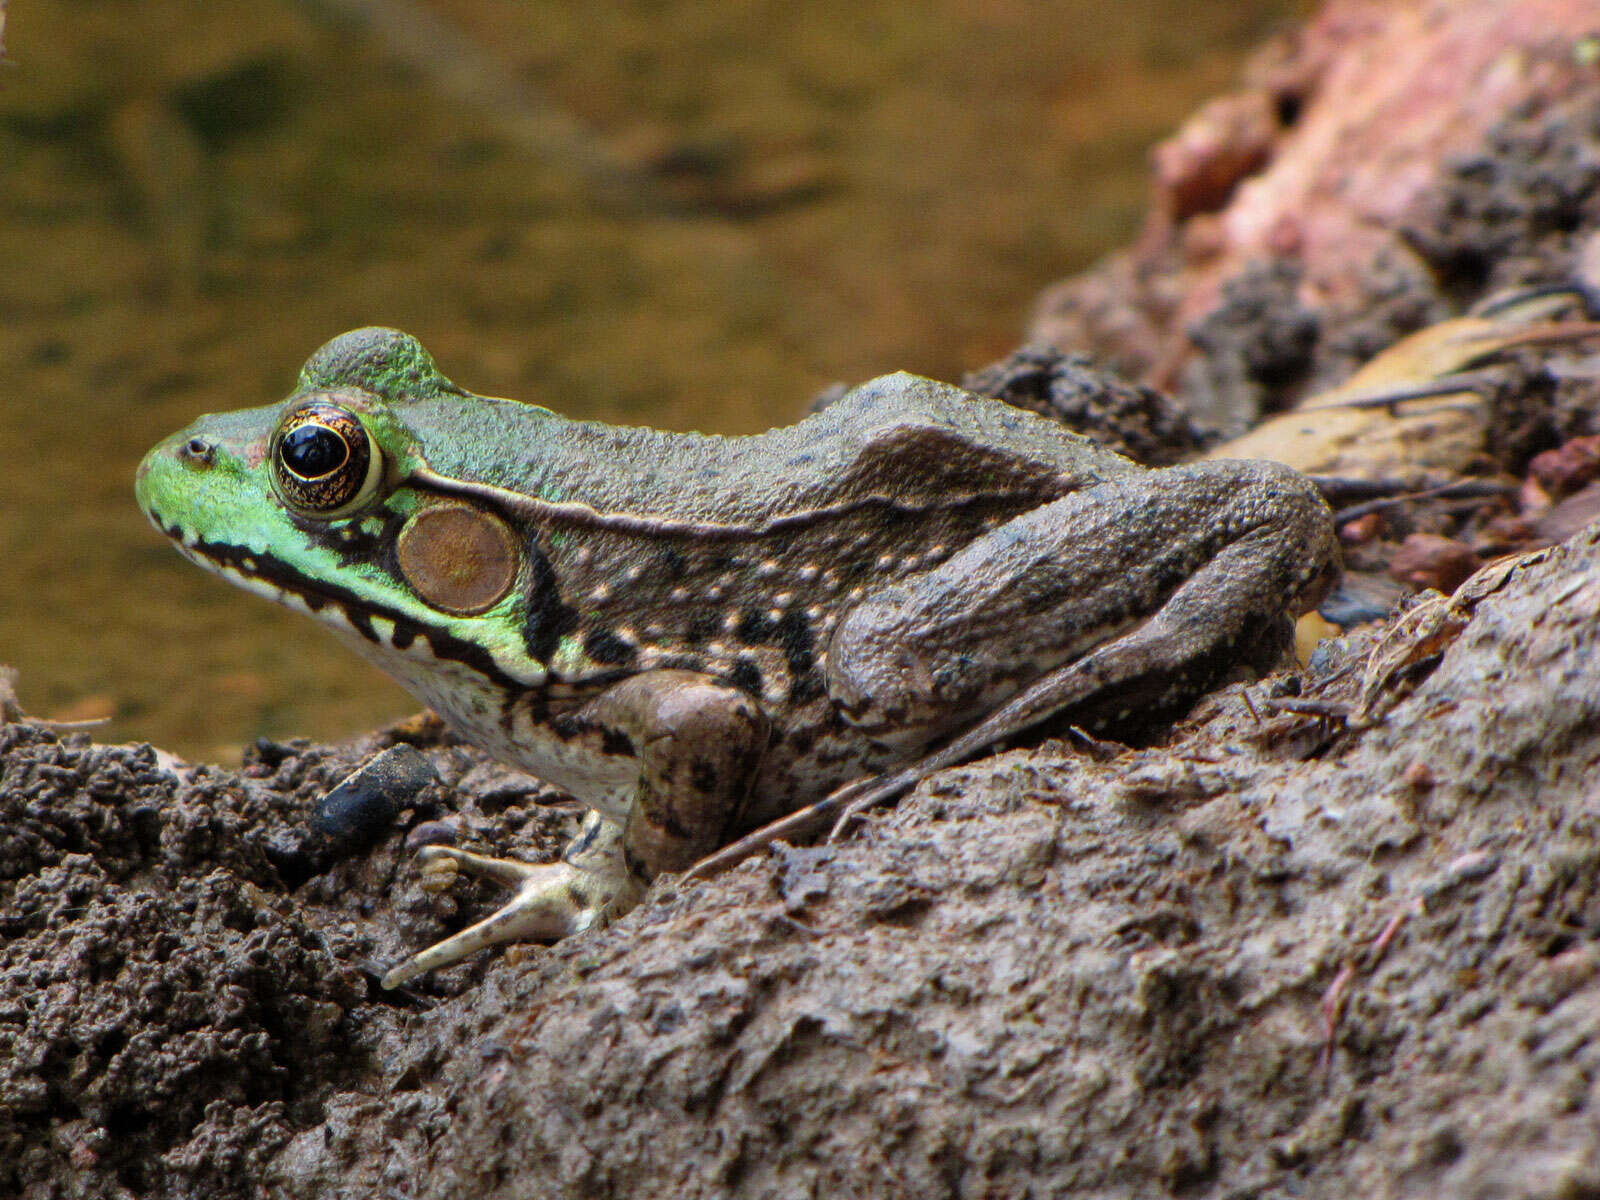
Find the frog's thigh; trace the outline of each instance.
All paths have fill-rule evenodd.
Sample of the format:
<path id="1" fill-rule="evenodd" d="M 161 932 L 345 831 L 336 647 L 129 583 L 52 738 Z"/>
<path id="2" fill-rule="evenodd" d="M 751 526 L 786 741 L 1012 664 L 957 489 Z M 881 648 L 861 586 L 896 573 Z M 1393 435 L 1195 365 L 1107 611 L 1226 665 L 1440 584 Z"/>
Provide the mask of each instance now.
<path id="1" fill-rule="evenodd" d="M 743 806 L 768 739 L 769 723 L 752 696 L 706 675 L 681 670 L 662 670 L 639 674 L 622 681 L 582 708 L 577 716 L 626 740 L 639 766 L 637 790 L 624 819 L 621 847 L 628 870 L 646 882 L 660 872 L 682 870 L 718 846 Z"/>
<path id="2" fill-rule="evenodd" d="M 1177 672 L 1226 648 L 1246 629 L 1281 623 L 1281 615 L 1336 556 L 1327 507 L 1308 480 L 1274 463 L 1204 463 L 1115 477 L 1017 517 L 974 542 L 938 567 L 878 590 L 844 616 L 830 641 L 826 665 L 828 689 L 845 717 L 860 726 L 927 740 L 950 732 L 1029 687 L 1032 681 L 1079 660 L 1098 660 L 1080 683 L 1098 674 L 1105 689 L 1138 675 Z M 1105 658 L 1094 652 L 1120 643 L 1121 653 Z"/>

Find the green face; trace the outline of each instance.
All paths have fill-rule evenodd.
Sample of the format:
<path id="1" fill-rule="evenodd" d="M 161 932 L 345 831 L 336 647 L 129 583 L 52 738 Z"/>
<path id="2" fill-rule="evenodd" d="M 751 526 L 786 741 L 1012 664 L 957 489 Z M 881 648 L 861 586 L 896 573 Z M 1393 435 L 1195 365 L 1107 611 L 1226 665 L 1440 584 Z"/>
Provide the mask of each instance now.
<path id="1" fill-rule="evenodd" d="M 401 412 L 426 409 L 429 428 L 451 424 L 451 408 L 489 403 L 464 396 L 435 374 L 420 347 L 407 338 L 368 363 L 348 353 L 337 362 L 309 363 L 298 391 L 282 404 L 203 417 L 153 449 L 139 466 L 135 490 L 142 510 L 187 558 L 236 584 L 319 618 L 432 704 L 451 675 L 499 689 L 541 686 L 549 671 L 527 648 L 528 539 L 506 516 L 481 501 L 447 494 Z"/>

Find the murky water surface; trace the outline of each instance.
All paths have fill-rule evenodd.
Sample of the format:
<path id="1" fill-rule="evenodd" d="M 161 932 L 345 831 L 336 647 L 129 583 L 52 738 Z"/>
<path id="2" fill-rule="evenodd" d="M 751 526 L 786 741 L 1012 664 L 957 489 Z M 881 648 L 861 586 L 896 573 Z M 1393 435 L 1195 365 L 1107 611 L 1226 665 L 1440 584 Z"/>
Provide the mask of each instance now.
<path id="1" fill-rule="evenodd" d="M 131 471 L 147 447 L 200 412 L 264 403 L 284 394 L 309 351 L 342 329 L 377 322 L 411 329 L 464 385 L 602 419 L 741 433 L 790 419 L 818 387 L 900 368 L 951 378 L 1010 349 L 1035 291 L 1129 236 L 1142 209 L 1145 149 L 1203 99 L 1233 83 L 1244 51 L 1304 6 L 1288 0 L 1061 0 L 814 1 L 554 0 L 299 0 L 53 0 L 10 7 L 0 103 L 0 660 L 21 669 L 20 695 L 30 711 L 59 718 L 111 717 L 103 739 L 151 739 L 192 756 L 228 759 L 256 735 L 338 737 L 414 708 L 410 700 L 312 625 L 189 567 L 146 525 L 131 500 Z"/>

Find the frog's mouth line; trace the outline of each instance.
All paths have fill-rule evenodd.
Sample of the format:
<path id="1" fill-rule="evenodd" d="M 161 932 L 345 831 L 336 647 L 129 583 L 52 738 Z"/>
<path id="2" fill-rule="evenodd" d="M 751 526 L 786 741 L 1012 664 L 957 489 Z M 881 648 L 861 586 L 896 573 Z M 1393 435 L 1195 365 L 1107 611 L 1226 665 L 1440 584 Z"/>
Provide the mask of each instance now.
<path id="1" fill-rule="evenodd" d="M 380 649 L 406 652 L 420 637 L 436 659 L 455 661 L 478 673 L 507 695 L 527 690 L 529 685 L 509 675 L 485 649 L 475 643 L 363 599 L 350 590 L 334 584 L 310 582 L 278 558 L 236 545 L 187 536 L 180 526 L 157 525 L 183 555 L 204 568 L 271 599 L 296 603 L 310 615 L 328 624 L 324 609 L 332 606 L 348 627 Z M 378 621 L 389 627 L 387 637 L 377 626 Z"/>

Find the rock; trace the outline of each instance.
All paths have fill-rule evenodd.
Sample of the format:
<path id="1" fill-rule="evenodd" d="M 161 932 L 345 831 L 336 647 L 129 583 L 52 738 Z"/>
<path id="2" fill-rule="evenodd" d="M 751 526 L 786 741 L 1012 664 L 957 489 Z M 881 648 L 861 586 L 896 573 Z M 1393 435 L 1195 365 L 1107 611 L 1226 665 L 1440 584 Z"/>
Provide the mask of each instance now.
<path id="1" fill-rule="evenodd" d="M 1233 431 L 1241 421 L 1229 389 L 1242 377 L 1262 412 L 1286 406 L 1309 386 L 1325 386 L 1399 336 L 1458 310 L 1465 301 L 1496 288 L 1574 278 L 1587 237 L 1595 231 L 1594 153 L 1586 149 L 1595 76 L 1578 50 L 1593 33 L 1593 5 L 1584 0 L 1330 0 L 1296 35 L 1262 53 L 1248 89 L 1205 108 L 1156 153 L 1157 203 L 1137 244 L 1042 296 L 1028 338 L 1118 362 L 1136 380 L 1175 394 L 1201 421 Z M 1287 370 L 1280 350 L 1247 341 L 1251 328 L 1278 340 L 1285 303 L 1316 324 L 1315 339 Z M 1235 342 L 1240 366 L 1221 373 L 1193 332 L 1210 329 L 1210 338 Z M 1218 315 L 1258 294 L 1264 313 L 1225 332 Z M 1233 127 L 1248 129 L 1237 160 L 1223 160 L 1218 134 Z M 1287 298 L 1261 285 L 1285 270 L 1295 277 Z M 1226 204 L 1214 211 L 1199 200 L 1226 191 Z M 1258 357 L 1267 365 L 1259 377 L 1249 364 Z"/>
<path id="2" fill-rule="evenodd" d="M 1483 564 L 1472 548 L 1456 540 L 1429 533 L 1414 533 L 1407 536 L 1390 561 L 1389 572 L 1396 580 L 1418 589 L 1432 588 L 1447 594 L 1452 592 Z"/>
<path id="3" fill-rule="evenodd" d="M 1199 214 L 1216 212 L 1230 199 L 1239 183 L 1268 163 L 1281 128 L 1276 105 L 1264 89 L 1222 97 L 1205 105 L 1180 131 L 1154 150 L 1152 168 L 1155 181 L 1154 209 L 1163 218 L 1176 224 Z"/>
<path id="4" fill-rule="evenodd" d="M 333 853 L 351 853 L 378 840 L 387 831 L 402 810 L 428 785 L 438 782 L 438 776 L 429 760 L 414 746 L 403 742 L 380 752 L 322 798 L 312 814 L 311 828 L 324 838 Z"/>
<path id="5" fill-rule="evenodd" d="M 1536 455 L 1529 463 L 1529 474 L 1550 498 L 1559 499 L 1579 490 L 1600 474 L 1600 435 L 1572 439 L 1557 448 Z"/>
<path id="6" fill-rule="evenodd" d="M 1180 405 L 1151 388 L 1130 384 L 1114 373 L 1096 369 L 1085 355 L 1067 355 L 1046 346 L 1024 346 L 1005 358 L 967 376 L 961 384 L 968 389 L 1056 419 L 1112 449 L 1148 466 L 1166 466 L 1196 453 L 1214 439 L 1194 423 Z"/>

